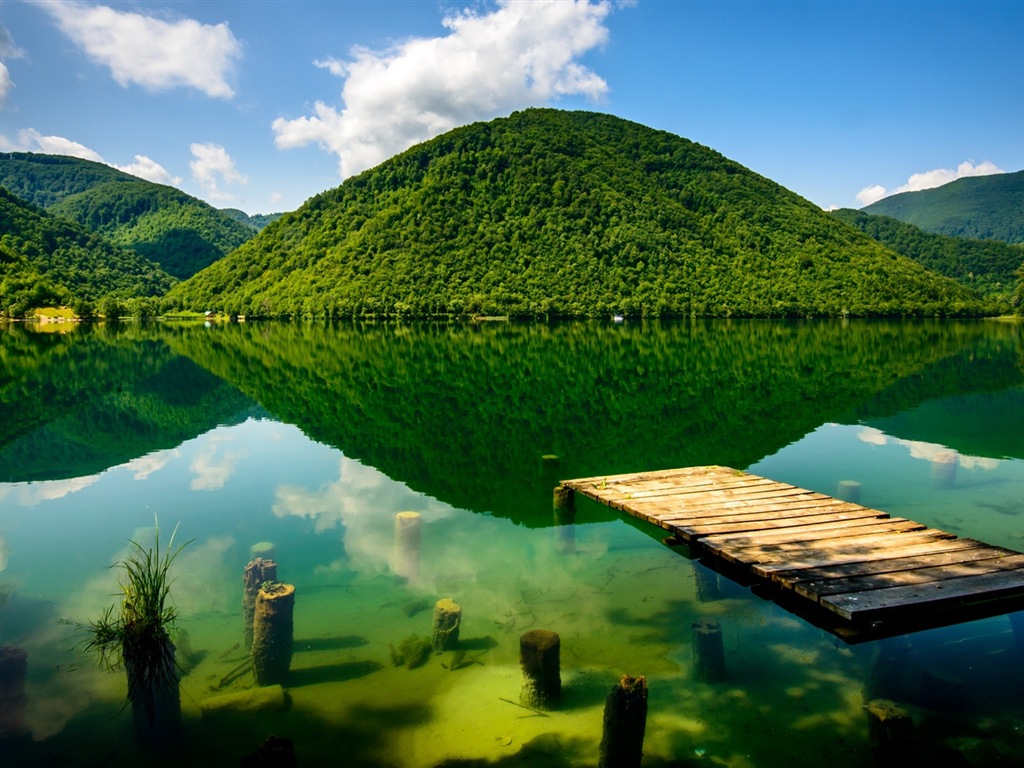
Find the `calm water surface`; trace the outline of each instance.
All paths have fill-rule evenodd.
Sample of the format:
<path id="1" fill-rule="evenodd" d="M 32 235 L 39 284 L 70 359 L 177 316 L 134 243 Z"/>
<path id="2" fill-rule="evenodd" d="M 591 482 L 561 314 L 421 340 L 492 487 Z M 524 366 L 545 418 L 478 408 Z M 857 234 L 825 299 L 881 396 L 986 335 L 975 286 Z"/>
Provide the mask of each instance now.
<path id="1" fill-rule="evenodd" d="M 16 326 L 0 332 L 0 644 L 28 651 L 26 736 L 0 741 L 3 765 L 234 765 L 271 734 L 292 739 L 300 765 L 427 766 L 596 765 L 605 696 L 622 674 L 647 676 L 650 694 L 644 765 L 871 766 L 865 703 L 884 695 L 911 712 L 918 759 L 1017 765 L 1024 761 L 1023 661 L 1005 615 L 891 640 L 849 645 L 724 578 L 707 593 L 709 571 L 661 543 L 658 531 L 583 500 L 572 526 L 555 526 L 550 495 L 556 479 L 718 463 L 832 494 L 842 479 L 861 482 L 861 503 L 993 544 L 1024 550 L 1024 351 L 1020 326 L 994 322 L 704 322 L 659 324 L 341 326 L 268 325 L 84 327 L 65 333 Z M 172 748 L 148 755 L 135 746 L 123 674 L 107 673 L 80 652 L 74 623 L 96 618 L 116 600 L 118 562 L 128 540 L 149 541 L 154 523 L 190 542 L 176 562 L 173 592 L 190 668 L 181 680 L 184 738 Z M 286 710 L 202 717 L 200 704 L 214 696 L 253 688 L 242 646 L 241 573 L 256 542 L 273 542 L 281 580 L 296 585 L 295 642 Z M 562 705 L 543 714 L 520 707 L 519 636 L 539 627 L 561 635 Z M 436 654 L 415 670 L 393 665 L 390 649 L 409 637 L 430 635 L 433 604 L 445 596 L 462 605 L 461 653 Z M 702 618 L 721 623 L 728 679 L 706 684 L 694 676 L 691 627 Z M 423 524 L 418 570 L 408 578 L 396 575 L 395 514 L 419 512 Z M 953 478 L 938 479 L 936 457 L 954 452 Z"/>

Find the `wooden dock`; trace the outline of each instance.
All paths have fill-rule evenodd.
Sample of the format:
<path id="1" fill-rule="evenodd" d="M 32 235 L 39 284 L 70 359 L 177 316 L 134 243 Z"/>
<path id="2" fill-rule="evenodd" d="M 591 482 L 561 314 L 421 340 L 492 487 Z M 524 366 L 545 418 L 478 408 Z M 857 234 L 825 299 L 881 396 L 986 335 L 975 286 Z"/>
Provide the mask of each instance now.
<path id="1" fill-rule="evenodd" d="M 692 556 L 723 574 L 753 585 L 788 609 L 852 643 L 1024 609 L 1024 554 L 965 538 L 880 511 L 726 467 L 706 466 L 561 481 L 561 487 L 657 525 L 671 533 L 666 542 L 689 545 Z"/>

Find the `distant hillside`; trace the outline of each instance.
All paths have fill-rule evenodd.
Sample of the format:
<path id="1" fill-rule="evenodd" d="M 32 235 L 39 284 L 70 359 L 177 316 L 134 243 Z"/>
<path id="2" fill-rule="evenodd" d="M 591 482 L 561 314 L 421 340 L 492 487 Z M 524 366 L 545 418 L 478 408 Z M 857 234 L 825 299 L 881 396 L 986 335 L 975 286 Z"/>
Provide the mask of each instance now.
<path id="1" fill-rule="evenodd" d="M 1011 243 L 1024 243 L 1024 170 L 1018 172 L 960 179 L 936 188 L 893 195 L 863 208 L 864 213 L 886 216 L 910 223 L 930 232 L 972 239 L 993 239 Z"/>
<path id="2" fill-rule="evenodd" d="M 284 213 L 258 214 L 248 214 L 238 209 L 230 208 L 220 209 L 224 213 L 238 221 L 259 230 L 281 217 Z"/>
<path id="3" fill-rule="evenodd" d="M 175 281 L 155 264 L 133 251 L 116 246 L 78 224 L 49 214 L 0 188 L 0 314 L 19 317 L 30 308 L 52 304 L 67 304 L 76 300 L 95 301 L 107 295 L 123 298 L 163 295 Z"/>
<path id="4" fill-rule="evenodd" d="M 175 288 L 168 298 L 186 308 L 212 308 L 255 316 L 323 316 L 473 314 L 528 316 L 642 315 L 755 316 L 969 314 L 985 311 L 976 293 L 892 252 L 793 193 L 701 145 L 605 114 L 534 109 L 490 122 L 463 127 L 418 146 L 314 198 L 223 259 Z"/>
<path id="5" fill-rule="evenodd" d="M 1024 262 L 1024 245 L 1015 245 L 993 240 L 973 240 L 925 232 L 917 226 L 884 216 L 872 215 L 849 208 L 831 212 L 834 216 L 864 232 L 890 249 L 919 263 L 931 270 L 954 279 L 988 297 L 1007 302 L 1012 300 L 1017 278 L 1017 271 Z"/>
<path id="6" fill-rule="evenodd" d="M 160 265 L 165 271 L 180 278 L 191 276 L 254 236 L 258 229 L 175 188 L 143 180 L 100 163 L 75 158 L 27 153 L 0 153 L 0 185 L 20 198 L 45 208 L 50 212 L 78 222 L 118 244 L 132 249 Z"/>

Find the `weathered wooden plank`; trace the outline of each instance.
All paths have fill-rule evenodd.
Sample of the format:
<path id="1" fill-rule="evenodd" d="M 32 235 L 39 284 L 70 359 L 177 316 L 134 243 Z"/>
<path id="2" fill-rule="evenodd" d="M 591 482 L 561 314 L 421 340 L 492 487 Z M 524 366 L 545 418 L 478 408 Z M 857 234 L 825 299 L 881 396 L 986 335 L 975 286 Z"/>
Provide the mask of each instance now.
<path id="1" fill-rule="evenodd" d="M 896 548 L 931 542 L 935 538 L 951 538 L 952 534 L 936 529 L 926 528 L 912 532 L 896 533 L 881 533 L 852 536 L 828 542 L 800 543 L 781 543 L 762 546 L 743 546 L 723 547 L 717 552 L 721 557 L 734 562 L 739 561 L 750 564 L 757 564 L 785 562 L 795 555 L 804 558 L 839 556 L 843 557 L 858 556 L 862 559 L 882 558 Z"/>
<path id="2" fill-rule="evenodd" d="M 889 611 L 899 611 L 903 613 L 914 610 L 951 608 L 981 601 L 1024 595 L 1024 571 L 1018 570 L 985 574 L 916 585 L 885 588 L 855 594 L 847 593 L 822 597 L 819 604 L 851 621 L 868 621 Z"/>
<path id="3" fill-rule="evenodd" d="M 611 483 L 624 483 L 674 477 L 712 477 L 726 475 L 737 475 L 737 470 L 720 466 L 711 465 L 707 466 L 680 468 L 589 477 L 561 481 L 562 485 L 584 492 L 592 488 L 596 489 Z"/>
<path id="4" fill-rule="evenodd" d="M 794 495 L 781 500 L 774 498 L 724 501 L 699 505 L 678 505 L 668 501 L 661 504 L 639 505 L 623 503 L 624 508 L 647 514 L 654 514 L 668 520 L 675 520 L 681 523 L 698 522 L 709 519 L 734 515 L 759 515 L 765 519 L 799 511 L 799 514 L 807 514 L 802 510 L 820 510 L 824 513 L 865 508 L 825 497 L 819 494 L 806 493 L 801 495 Z"/>
<path id="5" fill-rule="evenodd" d="M 767 526 L 759 530 L 711 534 L 701 539 L 701 545 L 714 553 L 724 547 L 751 546 L 762 546 L 783 543 L 807 543 L 810 547 L 815 542 L 832 541 L 846 537 L 868 534 L 901 532 L 922 530 L 926 528 L 923 524 L 902 518 L 889 518 L 877 516 L 867 516 L 859 518 L 845 518 L 834 522 L 800 525 L 782 525 Z M 714 529 L 720 526 L 706 526 L 707 529 Z"/>
<path id="6" fill-rule="evenodd" d="M 694 497 L 707 493 L 741 496 L 754 491 L 763 492 L 793 490 L 795 487 L 762 478 L 750 477 L 751 478 L 719 479 L 712 478 L 699 483 L 691 482 L 684 486 L 674 484 L 669 480 L 652 483 L 610 483 L 603 489 L 593 491 L 606 498 L 639 502 L 655 502 L 666 497 L 676 497 L 685 502 Z"/>
<path id="7" fill-rule="evenodd" d="M 784 572 L 868 562 L 870 558 L 866 559 L 862 553 L 852 553 L 848 554 L 836 553 L 829 556 L 824 556 L 817 553 L 795 554 L 789 561 L 756 563 L 751 565 L 751 569 L 754 574 L 766 578 L 771 578 L 774 572 Z M 933 540 L 918 544 L 897 546 L 883 553 L 878 553 L 874 559 L 879 561 L 888 559 L 912 557 L 918 555 L 931 554 L 985 545 L 970 540 L 937 538 Z"/>
<path id="8" fill-rule="evenodd" d="M 970 562 L 997 556 L 1005 558 L 1019 553 L 1000 547 L 993 547 L 977 540 L 960 538 L 945 541 L 943 551 L 907 557 L 898 557 L 815 568 L 807 568 L 788 571 L 783 570 L 772 573 L 772 578 L 786 588 L 793 588 L 803 582 L 839 579 L 890 572 L 894 572 Z"/>
<path id="9" fill-rule="evenodd" d="M 859 593 L 877 589 L 933 583 L 955 578 L 1024 569 L 1024 555 L 1005 555 L 995 549 L 987 549 L 988 557 L 981 556 L 969 561 L 915 569 L 805 582 L 795 585 L 796 592 L 812 600 L 819 600 L 822 596 L 849 593 Z"/>

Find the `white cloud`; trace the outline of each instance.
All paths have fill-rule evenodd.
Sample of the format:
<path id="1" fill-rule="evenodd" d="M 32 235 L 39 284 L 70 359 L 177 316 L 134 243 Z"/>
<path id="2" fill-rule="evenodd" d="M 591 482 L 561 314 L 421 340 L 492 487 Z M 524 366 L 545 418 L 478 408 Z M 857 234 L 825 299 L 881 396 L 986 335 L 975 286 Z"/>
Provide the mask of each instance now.
<path id="1" fill-rule="evenodd" d="M 228 200 L 232 198 L 231 194 L 220 189 L 220 183 L 229 184 L 247 184 L 248 178 L 237 171 L 234 161 L 226 151 L 223 146 L 211 143 L 191 143 L 190 148 L 192 154 L 195 158 L 190 164 L 192 174 L 195 179 L 212 199 L 223 200 Z"/>
<path id="2" fill-rule="evenodd" d="M 344 79 L 341 109 L 317 100 L 310 115 L 294 119 L 277 118 L 272 126 L 279 149 L 315 143 L 339 157 L 342 178 L 358 173 L 419 142 L 464 124 L 569 95 L 584 95 L 597 101 L 609 90 L 604 80 L 576 59 L 606 42 L 609 33 L 602 22 L 612 9 L 609 1 L 557 0 L 550 2 L 518 2 L 502 0 L 495 11 L 482 15 L 469 10 L 446 17 L 442 22 L 449 32 L 443 37 L 411 39 L 382 52 L 356 47 L 345 61 L 330 57 L 314 63 Z"/>
<path id="3" fill-rule="evenodd" d="M 0 23 L 0 107 L 4 104 L 7 96 L 14 85 L 13 81 L 11 80 L 9 70 L 3 62 L 8 59 L 14 58 L 18 58 L 23 55 L 21 50 L 16 46 L 8 30 Z"/>
<path id="4" fill-rule="evenodd" d="M 194 473 L 195 477 L 190 484 L 190 489 L 194 491 L 212 491 L 222 489 L 233 475 L 238 463 L 248 455 L 246 450 L 219 452 L 219 448 L 216 442 L 212 442 L 204 451 L 195 457 L 190 466 L 190 470 Z"/>
<path id="5" fill-rule="evenodd" d="M 145 155 L 135 155 L 134 162 L 127 165 L 115 167 L 122 171 L 155 183 L 176 186 L 181 185 L 182 179 L 171 175 L 164 167 Z"/>
<path id="6" fill-rule="evenodd" d="M 40 152 L 48 154 L 66 155 L 98 162 L 104 162 L 101 156 L 93 150 L 77 142 L 58 136 L 45 136 L 32 128 L 20 130 L 16 140 L 9 140 L 5 135 L 0 135 L 0 151 L 13 151 Z"/>
<path id="7" fill-rule="evenodd" d="M 912 174 L 906 183 L 891 191 L 880 185 L 873 185 L 866 187 L 856 194 L 856 198 L 864 206 L 868 205 L 890 195 L 904 192 L 925 190 L 941 186 L 961 178 L 998 174 L 1006 172 L 987 160 L 976 165 L 971 161 L 965 161 L 954 169 L 947 169 L 943 168 Z"/>
<path id="8" fill-rule="evenodd" d="M 231 98 L 235 93 L 228 83 L 236 58 L 241 54 L 241 46 L 226 24 L 206 25 L 192 19 L 165 20 L 136 13 L 119 11 L 104 5 L 91 6 L 78 2 L 36 0 L 38 4 L 52 16 L 61 30 L 95 62 L 109 68 L 114 79 L 123 86 L 135 83 L 149 90 L 163 90 L 179 87 L 192 87 L 212 97 Z"/>

